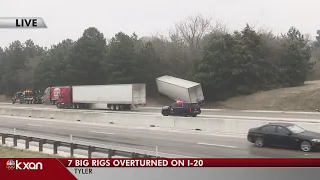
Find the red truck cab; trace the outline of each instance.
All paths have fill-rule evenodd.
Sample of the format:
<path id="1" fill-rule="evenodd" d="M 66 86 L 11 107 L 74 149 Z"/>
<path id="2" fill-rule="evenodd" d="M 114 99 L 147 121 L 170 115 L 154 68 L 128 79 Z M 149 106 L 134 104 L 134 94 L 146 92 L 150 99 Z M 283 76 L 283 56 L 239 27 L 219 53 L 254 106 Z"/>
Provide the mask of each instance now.
<path id="1" fill-rule="evenodd" d="M 72 106 L 72 87 L 70 86 L 68 87 L 60 88 L 60 91 L 58 95 L 58 99 L 56 103 L 57 107 L 60 108 L 71 108 Z"/>

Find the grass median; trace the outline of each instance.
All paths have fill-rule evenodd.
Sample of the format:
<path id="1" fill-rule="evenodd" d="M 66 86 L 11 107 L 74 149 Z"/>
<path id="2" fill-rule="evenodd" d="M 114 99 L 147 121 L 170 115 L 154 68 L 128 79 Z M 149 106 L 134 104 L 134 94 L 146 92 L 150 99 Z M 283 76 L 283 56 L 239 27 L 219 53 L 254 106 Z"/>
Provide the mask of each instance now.
<path id="1" fill-rule="evenodd" d="M 28 150 L 23 150 L 11 147 L 0 146 L 0 158 L 57 158 L 61 156 L 52 155 L 39 152 L 36 152 Z"/>

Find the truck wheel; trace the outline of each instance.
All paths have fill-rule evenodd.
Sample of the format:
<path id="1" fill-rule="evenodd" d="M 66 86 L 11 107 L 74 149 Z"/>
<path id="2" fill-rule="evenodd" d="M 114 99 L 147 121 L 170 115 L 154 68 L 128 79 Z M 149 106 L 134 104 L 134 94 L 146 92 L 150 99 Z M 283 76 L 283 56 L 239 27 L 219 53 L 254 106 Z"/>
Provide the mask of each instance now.
<path id="1" fill-rule="evenodd" d="M 118 105 L 115 106 L 116 110 L 116 111 L 120 111 L 120 106 Z"/>
<path id="2" fill-rule="evenodd" d="M 58 103 L 56 104 L 57 108 L 61 108 L 61 107 L 60 103 Z"/>

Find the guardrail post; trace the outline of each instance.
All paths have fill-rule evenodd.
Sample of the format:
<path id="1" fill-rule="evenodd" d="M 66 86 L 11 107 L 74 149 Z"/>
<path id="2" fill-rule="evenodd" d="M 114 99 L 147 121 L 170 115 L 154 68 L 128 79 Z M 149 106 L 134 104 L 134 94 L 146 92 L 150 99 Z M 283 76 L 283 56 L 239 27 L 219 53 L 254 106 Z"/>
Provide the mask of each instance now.
<path id="1" fill-rule="evenodd" d="M 18 135 L 14 135 L 13 137 L 14 147 L 18 147 L 17 146 Z"/>
<path id="2" fill-rule="evenodd" d="M 30 139 L 30 137 L 26 137 L 25 142 L 25 149 L 29 149 L 29 145 L 31 137 Z"/>
<path id="3" fill-rule="evenodd" d="M 91 158 L 92 157 L 92 153 L 94 148 L 92 146 L 88 146 L 88 158 Z"/>
<path id="4" fill-rule="evenodd" d="M 108 158 L 112 158 L 113 155 L 114 157 L 115 151 L 111 149 L 108 149 Z"/>
<path id="5" fill-rule="evenodd" d="M 60 142 L 58 141 L 54 141 L 53 146 L 53 152 L 54 154 L 58 154 L 58 147 L 60 144 Z"/>
<path id="6" fill-rule="evenodd" d="M 42 152 L 43 151 L 43 147 L 44 141 L 45 140 L 41 139 L 39 141 L 39 151 Z"/>
<path id="7" fill-rule="evenodd" d="M 5 145 L 6 143 L 6 139 L 7 135 L 6 134 L 2 134 L 2 145 Z"/>
<path id="8" fill-rule="evenodd" d="M 72 143 L 70 145 L 70 157 L 74 157 L 74 150 L 76 145 Z"/>

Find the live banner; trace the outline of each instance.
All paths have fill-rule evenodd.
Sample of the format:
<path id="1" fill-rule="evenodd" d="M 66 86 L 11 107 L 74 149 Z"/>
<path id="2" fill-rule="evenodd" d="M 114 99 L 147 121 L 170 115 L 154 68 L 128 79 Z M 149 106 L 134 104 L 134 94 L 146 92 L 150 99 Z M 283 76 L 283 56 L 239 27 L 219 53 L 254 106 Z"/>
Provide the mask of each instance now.
<path id="1" fill-rule="evenodd" d="M 225 177 L 232 175 L 239 177 L 238 175 L 253 176 L 240 171 L 252 170 L 252 168 L 260 169 L 263 168 L 269 171 L 272 168 L 277 170 L 286 168 L 291 172 L 285 172 L 290 174 L 290 176 L 298 171 L 303 170 L 302 167 L 311 170 L 310 172 L 300 172 L 293 177 L 287 179 L 297 178 L 300 175 L 310 176 L 318 172 L 317 177 L 319 177 L 320 173 L 316 168 L 320 168 L 320 159 L 299 158 L 289 159 L 285 158 L 281 159 L 261 158 L 218 158 L 214 159 L 208 158 L 161 158 L 143 159 L 137 158 L 133 159 L 123 158 L 114 158 L 110 159 L 100 158 L 94 158 L 90 159 L 82 158 L 24 158 L 14 159 L 2 158 L 0 161 L 0 179 L 8 179 L 12 180 L 17 179 L 44 179 L 48 180 L 53 179 L 67 180 L 82 179 L 101 179 L 111 174 L 114 175 L 120 175 L 126 172 L 133 171 L 153 175 L 152 179 L 157 179 L 156 173 L 160 170 L 166 173 L 166 169 L 175 169 L 174 172 L 186 171 L 182 174 L 178 172 L 176 176 L 185 175 L 192 172 L 211 170 L 207 172 L 201 172 L 202 176 L 196 179 L 200 180 L 204 178 L 212 179 L 211 176 L 215 176 L 215 179 L 224 172 L 222 170 L 212 174 L 217 169 L 228 169 L 228 173 L 222 176 L 224 179 L 229 180 Z M 282 174 L 280 179 L 286 179 L 287 174 Z M 233 170 L 227 167 L 235 168 L 237 172 L 231 173 Z M 254 170 L 258 177 L 259 170 Z M 187 179 L 192 177 L 190 175 L 183 178 Z M 159 178 L 161 178 L 163 175 L 159 174 Z M 245 177 L 249 180 L 251 177 Z M 263 171 L 260 173 L 264 173 L 267 171 Z M 271 175 L 275 175 L 275 173 L 271 173 Z"/>

